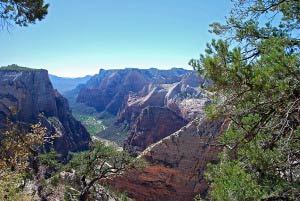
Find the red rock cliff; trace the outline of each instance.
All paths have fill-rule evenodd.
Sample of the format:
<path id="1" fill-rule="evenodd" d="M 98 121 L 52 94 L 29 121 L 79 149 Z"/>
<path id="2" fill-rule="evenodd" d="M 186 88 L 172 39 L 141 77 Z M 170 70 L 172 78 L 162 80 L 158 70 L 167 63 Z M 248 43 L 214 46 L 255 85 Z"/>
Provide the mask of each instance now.
<path id="1" fill-rule="evenodd" d="M 218 138 L 227 129 L 228 121 L 221 121 L 209 122 L 204 119 L 196 119 L 178 131 L 155 144 L 151 145 L 142 153 L 142 157 L 149 162 L 149 166 L 139 170 L 132 170 L 126 173 L 122 176 L 116 178 L 112 181 L 112 185 L 118 190 L 127 192 L 128 196 L 140 201 L 192 201 L 194 196 L 199 193 L 205 193 L 207 189 L 207 185 L 203 177 L 203 172 L 205 171 L 207 163 L 217 160 L 217 155 L 221 148 L 220 146 L 215 146 Z"/>

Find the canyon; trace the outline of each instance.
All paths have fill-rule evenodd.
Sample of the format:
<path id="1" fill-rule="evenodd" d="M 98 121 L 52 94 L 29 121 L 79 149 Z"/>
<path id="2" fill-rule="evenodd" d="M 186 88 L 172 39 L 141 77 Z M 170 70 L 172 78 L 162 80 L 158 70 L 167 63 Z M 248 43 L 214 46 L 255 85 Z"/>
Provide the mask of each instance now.
<path id="1" fill-rule="evenodd" d="M 208 85 L 208 82 L 198 77 L 196 72 L 177 68 L 168 70 L 146 69 L 102 70 L 78 90 L 77 102 L 93 107 L 100 113 L 108 113 L 117 117 L 115 124 L 126 123 L 129 128 L 128 136 L 122 147 L 133 156 L 143 159 L 147 163 L 146 167 L 127 171 L 121 176 L 114 178 L 110 183 L 116 191 L 126 192 L 128 196 L 137 200 L 147 200 L 151 201 L 162 200 L 176 200 L 183 201 L 192 200 L 198 194 L 205 196 L 208 190 L 208 186 L 204 178 L 207 163 L 214 163 L 218 160 L 217 155 L 224 148 L 218 144 L 218 139 L 226 130 L 229 124 L 228 120 L 221 119 L 212 121 L 205 119 L 204 106 L 209 102 L 205 91 L 200 88 L 201 85 Z"/>
<path id="2" fill-rule="evenodd" d="M 217 155 L 224 148 L 218 145 L 218 138 L 226 131 L 230 121 L 222 119 L 212 121 L 205 119 L 204 106 L 209 103 L 206 91 L 198 86 L 210 84 L 200 77 L 193 71 L 175 68 L 169 70 L 147 69 L 99 70 L 99 74 L 93 76 L 85 83 L 81 83 L 71 91 L 62 93 L 69 98 L 70 106 L 67 99 L 62 96 L 53 86 L 59 87 L 60 84 L 54 81 L 52 85 L 47 71 L 19 67 L 15 68 L 10 67 L 0 68 L 0 128 L 5 129 L 5 119 L 9 119 L 15 122 L 22 122 L 28 125 L 33 124 L 39 121 L 48 129 L 48 134 L 59 134 L 60 137 L 55 139 L 53 145 L 44 148 L 46 152 L 53 148 L 62 155 L 67 156 L 69 152 L 87 150 L 92 140 L 86 129 L 72 114 L 76 109 L 73 104 L 79 104 L 80 110 L 94 108 L 97 114 L 93 118 L 98 119 L 112 117 L 114 121 L 110 124 L 115 130 L 103 127 L 107 136 L 115 135 L 113 139 L 120 137 L 113 131 L 125 129 L 126 133 L 124 140 L 120 140 L 122 148 L 132 156 L 139 158 L 145 161 L 147 165 L 141 168 L 126 171 L 120 176 L 113 178 L 109 183 L 115 191 L 124 192 L 131 198 L 138 200 L 170 200 L 189 201 L 199 194 L 206 196 L 208 186 L 203 176 L 207 163 L 214 163 L 218 160 Z M 94 139 L 103 136 L 95 134 Z M 60 78 L 58 82 L 65 83 Z"/>
<path id="3" fill-rule="evenodd" d="M 86 84 L 82 85 L 77 89 L 74 90 L 78 92 L 77 98 L 77 102 L 94 108 L 100 113 L 108 113 L 117 117 L 115 124 L 125 124 L 128 129 L 128 136 L 123 145 L 123 148 L 135 157 L 150 145 L 168 136 L 199 116 L 204 116 L 204 107 L 208 100 L 203 91 L 199 86 L 209 84 L 203 79 L 199 78 L 196 72 L 178 68 L 174 68 L 169 70 L 147 69 L 137 69 L 131 68 L 120 70 L 105 70 L 101 69 L 98 74 L 92 77 Z"/>

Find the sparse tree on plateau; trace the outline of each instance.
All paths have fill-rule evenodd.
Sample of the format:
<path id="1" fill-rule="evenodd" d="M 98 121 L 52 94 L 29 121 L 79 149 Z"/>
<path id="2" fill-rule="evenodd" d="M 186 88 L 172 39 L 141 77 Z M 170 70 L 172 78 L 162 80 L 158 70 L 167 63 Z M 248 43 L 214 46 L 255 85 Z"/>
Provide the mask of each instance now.
<path id="1" fill-rule="evenodd" d="M 0 0 L 0 28 L 2 29 L 9 26 L 10 25 L 15 24 L 21 26 L 28 26 L 29 24 L 33 24 L 38 20 L 42 20 L 47 15 L 49 4 L 45 4 L 43 0 Z"/>
<path id="2" fill-rule="evenodd" d="M 294 200 L 300 197 L 300 49 L 300 0 L 234 0 L 234 7 L 225 24 L 213 23 L 211 31 L 219 38 L 208 44 L 205 54 L 201 55 L 199 59 L 190 60 L 190 64 L 201 74 L 214 82 L 208 88 L 212 93 L 212 104 L 207 107 L 206 111 L 209 118 L 224 116 L 231 119 L 231 126 L 220 140 L 225 149 L 220 157 L 220 163 L 209 166 L 206 176 L 211 185 L 210 196 L 215 200 Z"/>

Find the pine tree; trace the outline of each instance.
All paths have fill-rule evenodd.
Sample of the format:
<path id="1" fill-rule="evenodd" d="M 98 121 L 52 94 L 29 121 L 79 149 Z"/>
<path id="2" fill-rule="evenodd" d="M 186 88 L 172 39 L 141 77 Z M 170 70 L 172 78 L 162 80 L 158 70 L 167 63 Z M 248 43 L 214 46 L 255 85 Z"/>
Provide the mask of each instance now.
<path id="1" fill-rule="evenodd" d="M 206 52 L 197 60 L 191 60 L 190 64 L 202 75 L 214 82 L 208 89 L 212 95 L 211 99 L 212 104 L 206 107 L 208 118 L 216 118 L 222 116 L 231 119 L 231 125 L 220 141 L 224 147 L 224 151 L 220 157 L 220 162 L 214 165 L 210 164 L 206 177 L 211 183 L 210 196 L 215 200 L 294 200 L 300 197 L 300 74 L 300 1 L 296 0 L 235 0 L 233 9 L 225 24 L 213 23 L 211 32 L 215 34 L 219 39 L 212 40 L 207 46 Z"/>
<path id="2" fill-rule="evenodd" d="M 45 4 L 43 0 L 0 0 L 0 26 L 2 29 L 10 25 L 15 24 L 21 26 L 27 26 L 30 24 L 34 24 L 37 20 L 41 20 L 47 15 L 49 4 Z"/>

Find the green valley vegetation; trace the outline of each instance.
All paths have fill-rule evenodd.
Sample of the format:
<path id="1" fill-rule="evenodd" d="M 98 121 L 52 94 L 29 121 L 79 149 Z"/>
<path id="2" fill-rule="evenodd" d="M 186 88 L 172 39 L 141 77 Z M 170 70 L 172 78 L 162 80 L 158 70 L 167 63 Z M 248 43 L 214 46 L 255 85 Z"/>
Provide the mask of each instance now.
<path id="1" fill-rule="evenodd" d="M 300 77 L 300 1 L 290 0 L 234 0 L 235 5 L 225 24 L 213 23 L 211 32 L 217 35 L 218 40 L 213 40 L 207 46 L 206 53 L 200 56 L 200 60 L 191 60 L 190 64 L 202 75 L 214 82 L 208 89 L 212 92 L 211 103 L 206 109 L 209 118 L 225 117 L 231 119 L 231 126 L 220 140 L 220 145 L 224 145 L 224 150 L 220 157 L 219 163 L 209 165 L 206 177 L 210 184 L 209 196 L 214 200 L 297 200 L 300 196 Z"/>
<path id="2" fill-rule="evenodd" d="M 76 112 L 74 111 L 73 113 L 74 117 L 84 125 L 89 133 L 93 136 L 97 135 L 97 134 L 106 129 L 106 127 L 103 123 L 103 119 L 102 121 L 97 115 L 97 113 L 93 114 L 87 114 Z"/>
<path id="3" fill-rule="evenodd" d="M 84 125 L 87 130 L 91 136 L 95 136 L 96 135 L 100 132 L 106 129 L 108 127 L 103 123 L 103 119 L 100 118 L 100 115 L 95 108 L 87 106 L 87 105 L 80 103 L 76 103 L 76 98 L 77 94 L 72 92 L 73 91 L 70 91 L 63 94 L 67 98 L 71 108 L 73 116 Z"/>
<path id="4" fill-rule="evenodd" d="M 92 136 L 98 137 L 115 142 L 120 146 L 122 146 L 124 141 L 129 135 L 129 130 L 128 126 L 124 123 L 117 123 L 117 117 L 104 112 L 100 113 L 94 108 L 86 105 L 82 103 L 76 103 L 73 97 L 68 97 L 69 102 L 72 109 L 72 113 L 76 119 L 82 123 L 90 134 Z"/>

